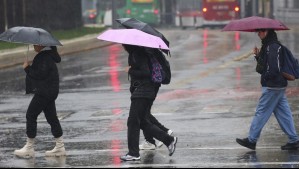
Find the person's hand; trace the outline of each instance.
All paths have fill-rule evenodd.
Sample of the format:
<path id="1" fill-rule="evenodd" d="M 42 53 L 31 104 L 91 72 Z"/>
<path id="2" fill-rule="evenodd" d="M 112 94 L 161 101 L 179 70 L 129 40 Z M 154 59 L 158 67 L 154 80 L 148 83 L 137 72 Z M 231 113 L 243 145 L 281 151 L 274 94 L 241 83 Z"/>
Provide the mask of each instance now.
<path id="1" fill-rule="evenodd" d="M 24 69 L 28 67 L 29 65 L 29 64 L 28 60 L 25 60 L 23 66 Z"/>
<path id="2" fill-rule="evenodd" d="M 256 47 L 253 49 L 253 55 L 254 53 L 257 57 L 260 52 L 260 49 Z"/>
<path id="3" fill-rule="evenodd" d="M 127 66 L 129 67 L 126 67 L 125 72 L 128 73 L 131 68 L 131 66 Z"/>

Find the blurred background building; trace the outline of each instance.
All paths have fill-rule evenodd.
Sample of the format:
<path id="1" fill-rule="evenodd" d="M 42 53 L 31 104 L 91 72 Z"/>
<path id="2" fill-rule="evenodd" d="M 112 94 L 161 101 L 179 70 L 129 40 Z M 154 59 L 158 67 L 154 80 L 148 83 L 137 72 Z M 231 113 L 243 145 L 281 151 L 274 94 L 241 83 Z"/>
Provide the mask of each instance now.
<path id="1" fill-rule="evenodd" d="M 221 19 L 227 21 L 225 22 L 218 22 L 219 25 L 224 24 L 229 20 L 252 16 L 260 16 L 279 19 L 286 23 L 293 23 L 295 24 L 299 22 L 299 0 L 228 0 L 230 1 L 216 0 L 210 1 L 204 0 L 82 0 L 82 12 L 85 23 L 95 23 L 110 26 L 114 24 L 112 21 L 112 4 L 115 3 L 114 11 L 116 14 L 115 18 L 124 17 L 133 17 L 140 20 L 155 25 L 174 26 L 194 26 L 199 27 L 206 24 L 217 24 L 217 17 L 212 15 L 218 14 Z M 230 17 L 226 16 L 225 9 Z M 212 4 L 214 2 L 214 6 L 208 4 Z"/>
<path id="2" fill-rule="evenodd" d="M 274 13 L 274 17 L 280 20 L 281 20 L 286 23 L 294 24 L 298 24 L 299 22 L 299 0 L 278 0 L 280 1 L 275 0 L 274 7 L 275 8 Z"/>
<path id="3" fill-rule="evenodd" d="M 81 6 L 81 0 L 0 0 L 0 32 L 3 32 L 5 29 L 16 26 L 24 26 L 41 27 L 50 31 L 60 29 L 70 29 L 78 27 L 82 27 L 83 23 L 82 21 Z"/>

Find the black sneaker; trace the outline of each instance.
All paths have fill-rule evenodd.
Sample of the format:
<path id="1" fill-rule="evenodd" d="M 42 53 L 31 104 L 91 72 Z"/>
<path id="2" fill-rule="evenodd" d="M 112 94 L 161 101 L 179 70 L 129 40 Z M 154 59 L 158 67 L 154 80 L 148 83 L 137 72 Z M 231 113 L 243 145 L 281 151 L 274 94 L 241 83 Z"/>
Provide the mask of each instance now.
<path id="1" fill-rule="evenodd" d="M 298 150 L 299 146 L 299 141 L 298 141 L 294 143 L 288 143 L 285 145 L 281 146 L 281 150 Z"/>
<path id="2" fill-rule="evenodd" d="M 176 146 L 178 139 L 177 137 L 174 137 L 174 141 L 168 146 L 169 154 L 169 156 L 172 156 L 175 151 L 176 147 Z"/>
<path id="3" fill-rule="evenodd" d="M 250 149 L 255 150 L 256 148 L 256 143 L 254 143 L 250 142 L 248 138 L 242 139 L 237 138 L 236 141 L 238 143 L 242 146 L 243 146 Z"/>

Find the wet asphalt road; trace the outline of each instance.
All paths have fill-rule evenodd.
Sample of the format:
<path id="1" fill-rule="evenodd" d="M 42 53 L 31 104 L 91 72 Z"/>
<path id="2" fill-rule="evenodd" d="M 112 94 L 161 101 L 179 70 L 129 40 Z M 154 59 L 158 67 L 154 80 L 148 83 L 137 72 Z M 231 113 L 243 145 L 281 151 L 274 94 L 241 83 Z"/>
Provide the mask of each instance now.
<path id="1" fill-rule="evenodd" d="M 172 57 L 169 59 L 172 67 L 173 79 L 170 85 L 162 87 L 153 108 L 152 112 L 166 127 L 170 128 L 179 139 L 176 151 L 172 157 L 168 157 L 168 151 L 165 146 L 154 151 L 141 151 L 141 162 L 121 162 L 118 157 L 127 153 L 126 126 L 130 102 L 128 75 L 124 71 L 127 64 L 127 55 L 119 44 L 69 56 L 63 57 L 63 61 L 59 66 L 61 81 L 61 92 L 56 103 L 59 116 L 63 129 L 67 156 L 62 158 L 46 158 L 43 152 L 53 148 L 54 142 L 48 125 L 43 115 L 39 116 L 37 142 L 35 147 L 36 155 L 34 159 L 22 159 L 14 156 L 13 151 L 23 146 L 26 138 L 25 131 L 25 113 L 32 96 L 24 96 L 24 80 L 25 76 L 21 66 L 0 70 L 0 143 L 0 167 L 146 167 L 238 167 L 242 168 L 285 167 L 299 167 L 299 151 L 281 151 L 280 146 L 286 143 L 287 139 L 273 116 L 265 127 L 257 146 L 257 151 L 251 151 L 240 146 L 235 141 L 236 137 L 242 138 L 247 136 L 250 125 L 260 93 L 259 77 L 255 71 L 255 62 L 252 57 L 245 57 L 255 45 L 260 44 L 256 34 L 252 33 L 224 32 L 217 30 L 179 30 L 161 30 L 171 43 Z M 298 81 L 291 82 L 287 94 L 293 111 L 297 129 L 299 129 Z M 279 32 L 279 39 L 299 56 L 299 49 L 295 49 L 299 35 L 298 31 Z M 141 133 L 141 142 L 144 140 Z"/>

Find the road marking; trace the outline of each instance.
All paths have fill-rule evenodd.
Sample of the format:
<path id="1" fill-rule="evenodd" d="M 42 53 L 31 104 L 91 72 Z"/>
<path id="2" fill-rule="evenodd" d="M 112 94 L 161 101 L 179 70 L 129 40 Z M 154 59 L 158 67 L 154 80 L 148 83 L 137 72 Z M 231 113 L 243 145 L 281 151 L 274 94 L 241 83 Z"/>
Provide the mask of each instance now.
<path id="1" fill-rule="evenodd" d="M 245 59 L 246 59 L 252 55 L 254 54 L 251 52 L 249 52 L 245 54 L 238 57 L 234 58 L 234 61 L 241 61 Z"/>
<path id="2" fill-rule="evenodd" d="M 72 112 L 57 112 L 57 114 L 59 121 L 60 121 L 68 117 L 72 114 L 74 113 Z M 38 117 L 37 121 L 40 122 L 47 122 L 47 121 L 44 114 L 42 114 Z"/>
<path id="3" fill-rule="evenodd" d="M 299 162 L 251 162 L 245 163 L 247 162 L 239 163 L 227 163 L 207 162 L 203 162 L 183 164 L 139 164 L 142 163 L 137 161 L 135 162 L 122 162 L 121 164 L 117 165 L 106 165 L 100 166 L 98 167 L 109 168 L 116 168 L 114 167 L 120 168 L 143 167 L 147 168 L 158 167 L 176 167 L 180 168 L 199 167 L 205 167 L 203 168 L 210 167 L 229 167 L 248 166 L 255 166 L 264 167 L 270 165 L 275 165 L 279 166 L 284 165 L 299 165 Z"/>
<path id="4" fill-rule="evenodd" d="M 185 148 L 176 148 L 176 150 L 246 150 L 246 148 L 239 146 L 237 147 L 201 147 Z M 100 150 L 95 150 L 95 152 L 124 152 L 128 150 L 126 149 L 104 149 Z M 272 146 L 268 146 L 266 147 L 257 147 L 257 150 L 281 150 L 279 146 L 278 147 L 274 146 L 270 147 Z M 161 149 L 157 149 L 154 151 L 166 151 L 166 149 L 160 148 Z M 148 150 L 151 151 L 153 150 Z"/>
<path id="5" fill-rule="evenodd" d="M 233 106 L 217 105 L 209 105 L 205 107 L 199 112 L 204 113 L 217 113 L 215 114 L 220 113 L 226 113 L 230 112 L 233 107 Z"/>

